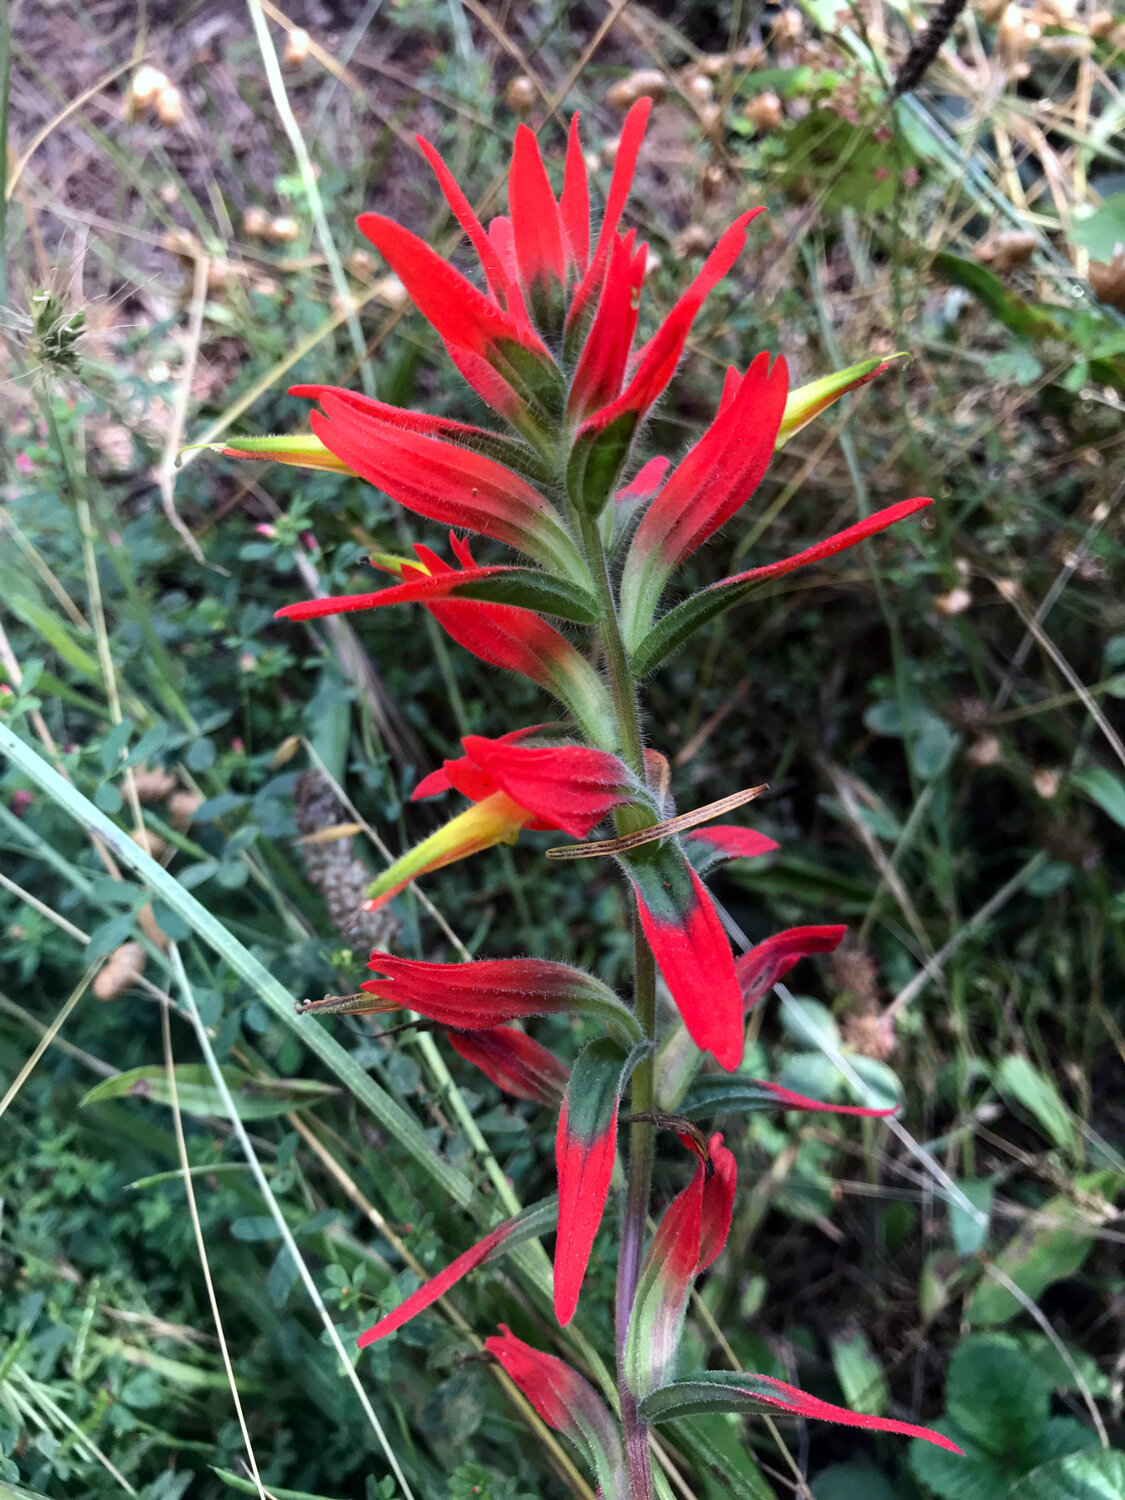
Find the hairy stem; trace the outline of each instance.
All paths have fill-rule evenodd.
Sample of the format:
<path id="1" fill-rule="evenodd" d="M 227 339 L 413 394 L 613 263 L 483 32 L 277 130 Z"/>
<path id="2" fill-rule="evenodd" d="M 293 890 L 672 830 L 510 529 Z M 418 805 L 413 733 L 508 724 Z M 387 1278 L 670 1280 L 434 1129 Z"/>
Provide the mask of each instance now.
<path id="1" fill-rule="evenodd" d="M 632 1500 L 655 1500 L 648 1446 L 648 1429 L 638 1416 L 637 1403 L 625 1380 L 624 1359 L 629 1319 L 637 1287 L 650 1192 L 655 1130 L 651 1120 L 635 1120 L 631 1126 L 626 1196 L 621 1231 L 616 1296 L 616 1350 L 621 1416 Z M 643 783 L 645 778 L 642 734 L 635 689 L 619 627 L 607 562 L 596 520 L 582 518 L 582 533 L 586 554 L 601 605 L 600 629 L 623 757 Z M 635 1014 L 645 1038 L 652 1043 L 655 1036 L 655 963 L 636 914 L 634 918 L 635 971 L 634 976 Z M 631 1088 L 631 1107 L 634 1114 L 652 1112 L 654 1101 L 655 1060 L 651 1051 L 634 1070 Z"/>

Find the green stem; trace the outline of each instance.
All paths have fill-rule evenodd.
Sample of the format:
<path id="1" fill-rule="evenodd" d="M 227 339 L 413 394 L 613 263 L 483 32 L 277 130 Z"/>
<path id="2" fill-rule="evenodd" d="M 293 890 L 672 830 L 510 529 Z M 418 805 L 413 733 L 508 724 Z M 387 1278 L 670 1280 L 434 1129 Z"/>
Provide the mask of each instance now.
<path id="1" fill-rule="evenodd" d="M 632 1500 L 655 1500 L 648 1446 L 648 1428 L 640 1419 L 635 1398 L 625 1380 L 624 1359 L 629 1319 L 636 1293 L 651 1186 L 655 1131 L 652 1122 L 638 1119 L 631 1125 L 626 1195 L 622 1222 L 616 1294 L 616 1352 L 621 1416 Z M 600 629 L 623 757 L 643 784 L 644 780 L 643 740 L 635 688 L 621 634 L 604 548 L 596 519 L 582 517 L 581 526 L 586 555 L 601 606 Z M 634 914 L 635 971 L 634 976 L 635 1015 L 643 1034 L 650 1043 L 655 1039 L 655 962 L 638 917 Z M 635 1116 L 653 1110 L 656 1066 L 652 1049 L 633 1072 L 630 1105 Z"/>

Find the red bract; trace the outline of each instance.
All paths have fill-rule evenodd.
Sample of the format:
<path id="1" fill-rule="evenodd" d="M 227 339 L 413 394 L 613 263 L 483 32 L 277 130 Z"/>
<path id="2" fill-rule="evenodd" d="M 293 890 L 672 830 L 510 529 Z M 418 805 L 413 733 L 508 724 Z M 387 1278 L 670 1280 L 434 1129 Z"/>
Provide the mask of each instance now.
<path id="1" fill-rule="evenodd" d="M 559 1195 L 558 1233 L 554 1269 L 554 1303 L 557 1320 L 564 1325 L 572 1318 L 609 1190 L 616 1149 L 617 1119 L 621 1092 L 628 1077 L 631 1061 L 614 1042 L 601 1038 L 586 1045 L 576 1062 L 561 1110 L 556 1137 L 556 1155 Z"/>
<path id="2" fill-rule="evenodd" d="M 776 851 L 779 847 L 775 840 L 756 831 L 732 825 L 711 824 L 692 830 L 683 837 L 683 847 L 697 875 L 703 876 L 719 864 L 739 859 L 754 858 Z"/>
<path id="3" fill-rule="evenodd" d="M 639 917 L 659 970 L 694 1042 L 728 1070 L 740 1065 L 743 1049 L 743 1009 L 732 950 L 707 889 L 680 852 L 670 845 L 644 858 L 626 861 L 623 867 L 634 887 Z"/>
<path id="4" fill-rule="evenodd" d="M 788 370 L 782 358 L 771 364 L 764 353 L 755 360 L 706 433 L 673 472 L 642 518 L 627 554 L 621 587 L 621 600 L 627 646 L 637 645 L 649 628 L 660 594 L 671 571 L 730 519 L 754 491 L 772 457 L 788 394 Z"/>
<path id="5" fill-rule="evenodd" d="M 550 1051 L 524 1032 L 510 1026 L 500 1026 L 488 1029 L 467 1032 L 447 1030 L 447 1038 L 460 1056 L 480 1069 L 500 1089 L 518 1098 L 554 1107 L 560 1106 L 569 1078 L 569 1070 Z"/>
<path id="6" fill-rule="evenodd" d="M 744 1007 L 748 1011 L 760 997 L 768 992 L 800 959 L 816 954 L 830 952 L 839 946 L 847 930 L 844 925 L 799 927 L 785 930 L 768 938 L 749 950 L 736 961 L 735 967 Z"/>

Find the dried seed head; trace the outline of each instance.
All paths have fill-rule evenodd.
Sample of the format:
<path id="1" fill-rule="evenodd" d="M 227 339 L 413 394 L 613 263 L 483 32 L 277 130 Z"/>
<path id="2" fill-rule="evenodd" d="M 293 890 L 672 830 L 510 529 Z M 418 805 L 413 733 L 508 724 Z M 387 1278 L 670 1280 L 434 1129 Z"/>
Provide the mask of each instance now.
<path id="1" fill-rule="evenodd" d="M 512 78 L 505 91 L 505 100 L 510 110 L 517 115 L 524 116 L 532 110 L 538 97 L 538 90 L 530 77 L 520 74 Z"/>
<path id="2" fill-rule="evenodd" d="M 165 799 L 176 791 L 177 785 L 175 777 L 162 767 L 153 767 L 134 770 L 134 782 L 139 800 L 143 803 L 149 803 Z"/>
<path id="3" fill-rule="evenodd" d="M 1002 745 L 1000 739 L 994 734 L 989 733 L 981 736 L 972 742 L 965 752 L 965 758 L 972 765 L 978 768 L 987 768 L 997 763 L 1002 755 Z"/>
<path id="4" fill-rule="evenodd" d="M 730 61 L 726 53 L 713 53 L 705 55 L 699 59 L 696 65 L 699 71 L 709 78 L 714 79 L 729 71 Z"/>
<path id="5" fill-rule="evenodd" d="M 1019 58 L 1030 49 L 1033 39 L 1028 34 L 1033 28 L 1038 35 L 1038 28 L 1031 26 L 1019 5 L 1013 0 L 1004 9 L 998 24 L 996 40 L 998 48 L 1009 57 Z"/>
<path id="6" fill-rule="evenodd" d="M 673 239 L 673 252 L 677 259 L 682 259 L 703 254 L 710 248 L 712 237 L 702 225 L 694 224 L 689 225 Z"/>
<path id="7" fill-rule="evenodd" d="M 116 1000 L 126 990 L 134 985 L 143 974 L 146 962 L 146 952 L 139 942 L 127 942 L 116 949 L 93 981 L 92 990 L 98 1000 L 106 1002 Z"/>
<path id="8" fill-rule="evenodd" d="M 241 219 L 243 233 L 250 237 L 264 239 L 269 237 L 271 221 L 269 214 L 261 207 L 256 205 L 250 205 L 243 211 Z"/>
<path id="9" fill-rule="evenodd" d="M 283 61 L 286 66 L 292 68 L 300 67 L 307 59 L 310 51 L 310 40 L 309 33 L 302 28 L 293 28 L 288 34 L 283 54 Z"/>
<path id="10" fill-rule="evenodd" d="M 626 112 L 639 98 L 648 97 L 659 103 L 664 97 L 667 87 L 667 80 L 663 72 L 657 69 L 639 69 L 617 81 L 606 91 L 606 101 L 610 107 L 622 113 Z"/>
<path id="11" fill-rule="evenodd" d="M 663 264 L 663 258 L 656 252 L 650 248 L 647 251 L 644 275 L 646 279 L 659 270 Z"/>
<path id="12" fill-rule="evenodd" d="M 362 249 L 357 249 L 348 257 L 346 268 L 350 274 L 358 280 L 368 282 L 372 279 L 375 269 L 375 263 L 373 257 Z"/>
<path id="13" fill-rule="evenodd" d="M 723 169 L 720 165 L 713 163 L 705 167 L 701 175 L 700 183 L 702 195 L 705 201 L 710 202 L 720 194 L 724 186 L 725 176 Z"/>
<path id="14" fill-rule="evenodd" d="M 991 264 L 998 273 L 1004 274 L 1029 261 L 1038 244 L 1037 236 L 1027 231 L 1004 231 L 988 237 L 974 248 L 974 257 L 984 263 Z"/>
<path id="15" fill-rule="evenodd" d="M 683 84 L 685 93 L 692 102 L 698 105 L 705 105 L 712 100 L 714 92 L 713 82 L 710 76 L 701 72 L 693 71 L 684 77 Z"/>
<path id="16" fill-rule="evenodd" d="M 152 107 L 161 91 L 171 85 L 167 76 L 161 71 L 149 65 L 142 65 L 133 77 L 127 92 L 126 101 L 127 112 L 134 115 Z"/>
<path id="17" fill-rule="evenodd" d="M 1110 262 L 1091 262 L 1088 269 L 1089 284 L 1100 301 L 1121 311 L 1125 311 L 1125 249 L 1118 249 Z"/>
<path id="18" fill-rule="evenodd" d="M 735 52 L 733 58 L 735 66 L 743 70 L 754 70 L 761 67 L 765 63 L 767 56 L 765 48 L 759 44 L 752 44 Z"/>
<path id="19" fill-rule="evenodd" d="M 1032 781 L 1034 789 L 1038 796 L 1045 800 L 1050 800 L 1057 796 L 1062 784 L 1062 775 L 1059 770 L 1040 766 L 1033 774 Z"/>
<path id="20" fill-rule="evenodd" d="M 154 106 L 156 115 L 162 125 L 171 128 L 177 126 L 182 122 L 184 111 L 182 97 L 179 90 L 173 85 L 167 85 L 157 94 Z"/>
<path id="21" fill-rule="evenodd" d="M 267 238 L 278 243 L 290 243 L 296 239 L 300 232 L 300 227 L 296 219 L 290 216 L 277 216 L 270 221 L 267 233 Z"/>
<path id="22" fill-rule="evenodd" d="M 162 238 L 161 243 L 162 248 L 176 255 L 186 262 L 191 262 L 203 255 L 202 246 L 193 234 L 186 230 L 175 228 L 166 233 Z"/>
<path id="23" fill-rule="evenodd" d="M 803 16 L 797 8 L 791 7 L 781 11 L 774 23 L 771 33 L 771 38 L 778 47 L 792 46 L 799 41 L 803 33 Z"/>
<path id="24" fill-rule="evenodd" d="M 705 134 L 716 140 L 721 137 L 723 124 L 723 112 L 721 106 L 717 103 L 710 103 L 698 107 L 698 118 Z"/>
<path id="25" fill-rule="evenodd" d="M 842 1031 L 844 1046 L 858 1055 L 884 1061 L 893 1055 L 897 1047 L 897 1041 L 893 1018 L 881 1015 L 866 1014 L 849 1016 L 843 1021 Z"/>
<path id="26" fill-rule="evenodd" d="M 777 93 L 772 90 L 766 90 L 754 98 L 745 106 L 744 114 L 761 133 L 775 130 L 784 120 L 784 113 L 782 103 Z"/>
<path id="27" fill-rule="evenodd" d="M 878 1002 L 878 969 L 870 953 L 864 948 L 856 946 L 841 946 L 834 951 L 829 960 L 833 978 L 839 990 L 852 997 L 865 1010 L 876 1009 Z"/>

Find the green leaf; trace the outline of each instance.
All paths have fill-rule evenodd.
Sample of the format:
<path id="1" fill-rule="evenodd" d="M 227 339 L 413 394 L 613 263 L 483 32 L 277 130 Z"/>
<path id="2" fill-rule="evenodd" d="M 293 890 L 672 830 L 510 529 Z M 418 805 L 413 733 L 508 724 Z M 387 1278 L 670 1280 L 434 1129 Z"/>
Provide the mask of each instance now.
<path id="1" fill-rule="evenodd" d="M 639 678 L 647 676 L 670 654 L 707 623 L 743 601 L 760 588 L 765 580 L 733 583 L 727 586 L 712 585 L 690 596 L 663 615 L 642 639 L 630 656 L 633 674 Z"/>
<path id="2" fill-rule="evenodd" d="M 256 1078 L 236 1068 L 228 1067 L 222 1071 L 243 1120 L 270 1118 L 313 1105 L 340 1092 L 332 1086 L 313 1080 Z M 89 1091 L 80 1102 L 81 1107 L 123 1097 L 145 1098 L 164 1105 L 172 1104 L 166 1070 L 160 1066 L 146 1066 L 132 1069 L 105 1080 Z M 184 1064 L 175 1069 L 179 1106 L 186 1115 L 225 1118 L 226 1110 L 220 1095 L 213 1085 L 208 1068 L 204 1065 Z"/>
<path id="3" fill-rule="evenodd" d="M 1050 313 L 1029 303 L 1011 291 L 999 276 L 978 262 L 946 252 L 941 252 L 933 260 L 934 269 L 947 280 L 968 290 L 1011 332 L 1030 339 L 1043 338 L 1060 338 L 1069 343 L 1062 323 Z"/>
<path id="4" fill-rule="evenodd" d="M 1108 1169 L 1101 1172 L 1080 1175 L 1074 1182 L 1075 1195 L 1059 1195 L 1048 1200 L 995 1258 L 994 1265 L 1027 1296 L 1036 1301 L 1048 1286 L 1074 1273 L 1082 1266 L 1094 1245 L 1100 1226 L 1110 1214 L 1110 1205 L 1125 1185 L 1125 1175 Z M 1021 1302 L 1000 1282 L 988 1279 L 978 1286 L 965 1312 L 970 1325 L 1002 1325 L 1023 1310 Z M 1104 1197 L 1107 1206 L 1100 1212 L 1092 1200 Z"/>
<path id="5" fill-rule="evenodd" d="M 998 1459 L 1030 1449 L 1038 1441 L 1048 1418 L 1051 1388 L 1039 1370 L 1011 1341 L 1001 1337 L 977 1335 L 964 1339 L 951 1360 L 947 1388 L 948 1418 L 981 1448 Z"/>
<path id="6" fill-rule="evenodd" d="M 1077 1453 L 1037 1468 L 1019 1482 L 1010 1492 L 1006 1500 L 1120 1500 L 1125 1493 L 1125 1454 L 1117 1450 L 1099 1450 L 1091 1452 Z"/>
<path id="7" fill-rule="evenodd" d="M 256 1496 L 260 1493 L 259 1486 L 251 1479 L 240 1476 L 224 1468 L 212 1465 L 211 1470 L 225 1483 L 237 1492 Z M 272 1482 L 268 1487 L 268 1493 L 276 1500 L 334 1500 L 334 1497 L 329 1497 L 319 1494 L 280 1487 Z"/>
<path id="8" fill-rule="evenodd" d="M 1014 1098 L 1040 1125 L 1049 1139 L 1059 1146 L 1074 1153 L 1078 1153 L 1080 1142 L 1073 1118 L 1052 1080 L 1041 1072 L 1024 1056 L 1012 1055 L 1003 1059 L 995 1071 L 994 1080 L 999 1091 Z"/>
<path id="9" fill-rule="evenodd" d="M 1125 828 L 1125 781 L 1106 768 L 1096 767 L 1086 771 L 1075 773 L 1071 778 L 1072 783 L 1083 791 L 1118 825 Z"/>
<path id="10" fill-rule="evenodd" d="M 669 1432 L 676 1448 L 689 1456 L 698 1471 L 716 1476 L 720 1483 L 723 1500 L 776 1500 L 776 1493 L 761 1473 L 752 1453 L 743 1440 L 738 1419 L 726 1414 L 694 1416 L 690 1421 L 674 1421 L 669 1424 Z"/>
<path id="11" fill-rule="evenodd" d="M 776 1389 L 756 1375 L 739 1371 L 721 1370 L 699 1372 L 690 1378 L 673 1382 L 650 1392 L 640 1403 L 640 1413 L 645 1421 L 656 1423 L 670 1419 L 704 1413 L 722 1413 L 777 1412 Z M 755 1392 L 758 1388 L 771 1399 L 757 1399 Z"/>
<path id="12" fill-rule="evenodd" d="M 758 1080 L 736 1074 L 709 1075 L 698 1078 L 692 1083 L 676 1111 L 690 1119 L 708 1118 L 727 1113 L 747 1113 L 766 1110 L 778 1111 L 784 1107 L 775 1093 Z"/>
<path id="13" fill-rule="evenodd" d="M 858 1327 L 847 1332 L 834 1335 L 828 1340 L 834 1370 L 845 1398 L 845 1405 L 860 1413 L 875 1416 L 885 1415 L 890 1409 L 890 1393 L 883 1367 L 866 1334 Z"/>
<path id="14" fill-rule="evenodd" d="M 1125 193 L 1120 192 L 1107 195 L 1098 208 L 1084 217 L 1075 214 L 1072 225 L 1072 233 L 1074 241 L 1087 250 L 1091 259 L 1104 262 L 1112 261 L 1117 245 L 1125 243 Z"/>
<path id="15" fill-rule="evenodd" d="M 963 1450 L 963 1457 L 916 1438 L 910 1442 L 908 1461 L 909 1470 L 927 1491 L 943 1500 L 1005 1500 L 1012 1484 L 1025 1469 L 1000 1462 L 989 1452 L 980 1448 L 949 1419 L 945 1418 L 931 1424 L 935 1430 L 953 1439 Z"/>
<path id="16" fill-rule="evenodd" d="M 826 1047 L 833 1050 L 840 1048 L 841 1038 L 839 1028 L 828 1008 L 817 1000 L 801 997 L 794 997 L 791 1004 L 784 1006 L 780 1017 L 783 1028 L 795 1042 L 806 1048 Z"/>
<path id="17" fill-rule="evenodd" d="M 540 612 L 581 624 L 595 624 L 599 614 L 597 601 L 589 591 L 566 579 L 533 568 L 513 567 L 504 573 L 459 584 L 453 592 L 454 597 L 508 605 Z"/>
<path id="18" fill-rule="evenodd" d="M 971 1205 L 986 1216 L 986 1222 L 982 1223 L 957 1202 L 950 1200 L 948 1207 L 951 1233 L 956 1250 L 962 1255 L 974 1255 L 982 1248 L 987 1236 L 995 1187 L 995 1178 L 978 1180 L 960 1181 L 955 1184 Z"/>
<path id="19" fill-rule="evenodd" d="M 819 1473 L 812 1486 L 814 1500 L 899 1500 L 898 1493 L 887 1478 L 874 1468 L 862 1463 L 835 1464 Z"/>

